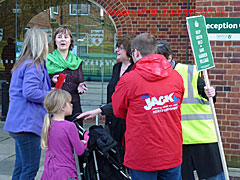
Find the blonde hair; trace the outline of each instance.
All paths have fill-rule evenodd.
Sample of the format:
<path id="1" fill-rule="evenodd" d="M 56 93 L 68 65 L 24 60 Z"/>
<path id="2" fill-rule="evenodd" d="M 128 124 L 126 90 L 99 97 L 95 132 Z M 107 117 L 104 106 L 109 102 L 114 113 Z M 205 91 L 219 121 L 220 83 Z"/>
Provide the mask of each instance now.
<path id="1" fill-rule="evenodd" d="M 48 148 L 48 143 L 49 129 L 51 125 L 52 121 L 51 114 L 59 113 L 64 106 L 69 102 L 71 102 L 72 97 L 71 97 L 70 93 L 64 90 L 58 89 L 53 89 L 55 90 L 51 90 L 46 96 L 44 102 L 44 106 L 48 112 L 45 116 L 44 119 L 44 123 L 42 128 L 41 139 L 41 148 L 45 150 L 49 149 Z"/>
<path id="2" fill-rule="evenodd" d="M 12 69 L 12 72 L 16 70 L 22 63 L 31 58 L 33 58 L 33 62 L 29 64 L 35 64 L 38 72 L 38 67 L 41 63 L 42 70 L 44 66 L 44 58 L 46 58 L 48 53 L 48 37 L 47 33 L 39 29 L 39 28 L 34 27 L 29 29 L 28 29 L 25 35 L 21 53 L 18 61 L 16 61 Z"/>

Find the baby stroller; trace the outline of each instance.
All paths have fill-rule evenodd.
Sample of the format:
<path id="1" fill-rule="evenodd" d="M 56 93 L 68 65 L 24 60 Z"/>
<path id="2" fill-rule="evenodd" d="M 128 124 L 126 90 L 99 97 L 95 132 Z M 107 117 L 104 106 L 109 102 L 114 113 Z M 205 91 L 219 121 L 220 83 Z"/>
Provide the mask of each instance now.
<path id="1" fill-rule="evenodd" d="M 80 120 L 75 118 L 80 114 L 75 114 L 73 120 L 76 125 L 78 129 L 81 139 L 85 138 L 85 139 L 89 137 L 86 150 L 83 156 L 84 162 L 84 167 L 81 173 L 82 174 L 81 179 L 84 180 L 130 180 L 131 178 L 124 172 L 124 168 L 122 167 L 118 149 L 117 147 L 117 143 L 111 136 L 107 130 L 100 125 L 94 125 L 89 128 L 89 132 L 82 128 L 78 122 Z"/>

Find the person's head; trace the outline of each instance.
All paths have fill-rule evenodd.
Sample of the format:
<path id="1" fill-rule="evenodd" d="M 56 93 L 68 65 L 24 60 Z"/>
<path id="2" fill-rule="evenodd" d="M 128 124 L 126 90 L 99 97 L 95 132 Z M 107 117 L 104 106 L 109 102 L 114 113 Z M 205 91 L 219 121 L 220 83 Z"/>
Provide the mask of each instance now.
<path id="1" fill-rule="evenodd" d="M 58 89 L 53 89 L 55 90 L 51 90 L 46 96 L 44 102 L 44 106 L 47 111 L 47 113 L 44 118 L 44 122 L 42 130 L 41 139 L 41 145 L 42 149 L 47 149 L 48 147 L 48 136 L 49 128 L 51 124 L 52 120 L 52 116 L 60 115 L 64 116 L 68 116 L 72 114 L 72 106 L 71 102 L 72 98 L 70 93 L 64 90 Z"/>
<path id="2" fill-rule="evenodd" d="M 18 68 L 23 62 L 31 58 L 33 58 L 33 60 L 32 64 L 35 64 L 38 71 L 38 66 L 41 64 L 42 67 L 44 67 L 44 58 L 46 58 L 48 53 L 48 34 L 38 28 L 34 27 L 29 29 L 28 29 L 25 35 L 21 53 L 18 60 L 14 65 L 12 72 Z"/>
<path id="3" fill-rule="evenodd" d="M 118 39 L 117 42 L 116 47 L 117 59 L 118 60 L 121 62 L 126 61 L 131 61 L 129 62 L 133 63 L 133 60 L 131 54 L 131 44 L 134 37 L 134 35 L 128 34 L 130 35 L 125 35 Z"/>
<path id="4" fill-rule="evenodd" d="M 171 62 L 171 61 L 173 57 L 172 58 L 173 53 L 169 43 L 168 42 L 163 40 L 163 41 L 158 40 L 157 43 L 157 53 L 160 54 L 164 55 L 166 59 L 170 62 Z"/>
<path id="5" fill-rule="evenodd" d="M 72 50 L 74 46 L 74 42 L 73 38 L 72 33 L 67 27 L 60 27 L 58 28 L 57 28 L 54 34 L 54 49 L 58 49 L 59 51 L 64 50 Z"/>
<path id="6" fill-rule="evenodd" d="M 9 44 L 14 43 L 14 39 L 10 37 L 7 39 L 7 43 Z"/>
<path id="7" fill-rule="evenodd" d="M 135 64 L 140 58 L 153 54 L 155 54 L 157 49 L 157 42 L 154 36 L 148 33 L 143 33 L 138 35 L 134 38 L 134 39 L 132 43 L 131 50 L 132 48 L 132 56 Z"/>

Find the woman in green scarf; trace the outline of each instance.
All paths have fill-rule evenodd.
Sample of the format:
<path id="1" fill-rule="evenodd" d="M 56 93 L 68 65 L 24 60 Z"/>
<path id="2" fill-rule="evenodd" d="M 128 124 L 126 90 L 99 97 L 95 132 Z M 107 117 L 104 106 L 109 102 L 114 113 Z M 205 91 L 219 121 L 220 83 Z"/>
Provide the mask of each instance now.
<path id="1" fill-rule="evenodd" d="M 74 46 L 74 42 L 71 31 L 68 28 L 64 27 L 61 27 L 57 28 L 54 34 L 54 48 L 55 50 L 47 56 L 47 62 L 46 64 L 49 75 L 51 80 L 52 86 L 53 87 L 54 87 L 60 72 L 66 75 L 65 81 L 63 84 L 62 89 L 67 91 L 72 95 L 73 113 L 71 114 L 81 113 L 82 111 L 80 102 L 80 98 L 79 94 L 81 94 L 87 91 L 86 84 L 85 86 L 82 68 L 82 60 L 78 57 L 70 52 Z M 72 120 L 72 116 L 67 116 L 66 119 L 70 121 Z"/>

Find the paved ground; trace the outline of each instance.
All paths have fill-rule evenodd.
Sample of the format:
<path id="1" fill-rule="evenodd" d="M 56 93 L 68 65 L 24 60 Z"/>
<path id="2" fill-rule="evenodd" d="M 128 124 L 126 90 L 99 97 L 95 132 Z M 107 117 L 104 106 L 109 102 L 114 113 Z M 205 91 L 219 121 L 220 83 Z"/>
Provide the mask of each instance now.
<path id="1" fill-rule="evenodd" d="M 0 180 L 11 180 L 11 176 L 14 169 L 15 154 L 14 145 L 14 140 L 7 134 L 9 133 L 3 130 L 4 122 L 2 121 L 0 121 Z M 43 170 L 43 165 L 45 156 L 45 152 L 43 150 L 42 152 L 40 164 L 40 168 L 36 177 L 35 180 L 40 180 Z M 89 124 L 87 124 L 83 126 L 85 127 L 84 128 L 88 129 Z"/>
<path id="2" fill-rule="evenodd" d="M 4 122 L 2 121 L 0 121 L 0 180 L 11 180 L 11 175 L 13 171 L 14 167 L 15 156 L 14 145 L 14 141 L 13 139 L 9 137 L 8 132 L 3 131 Z M 229 168 L 229 175 L 232 177 L 229 179 L 234 180 L 240 180 L 240 169 L 236 168 Z M 40 164 L 40 168 L 38 172 L 37 176 L 35 180 L 40 180 L 43 170 L 44 154 L 45 154 L 43 150 L 42 152 L 41 160 Z M 85 124 L 85 128 L 87 129 L 89 125 L 87 124 Z"/>

